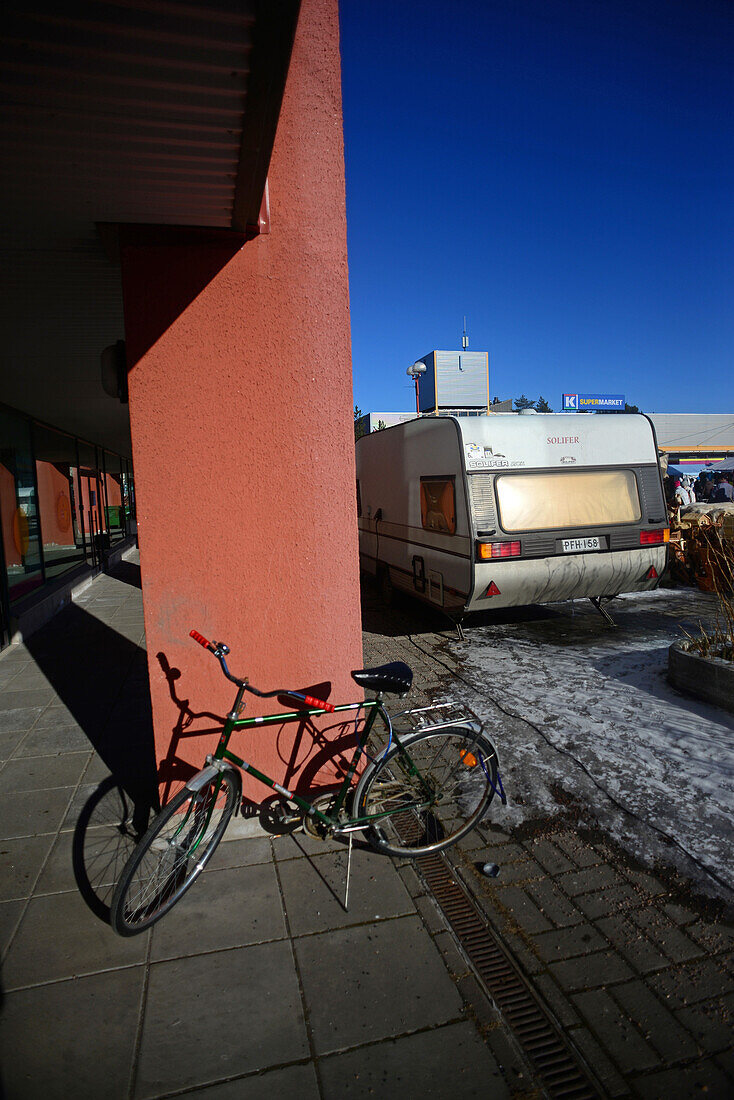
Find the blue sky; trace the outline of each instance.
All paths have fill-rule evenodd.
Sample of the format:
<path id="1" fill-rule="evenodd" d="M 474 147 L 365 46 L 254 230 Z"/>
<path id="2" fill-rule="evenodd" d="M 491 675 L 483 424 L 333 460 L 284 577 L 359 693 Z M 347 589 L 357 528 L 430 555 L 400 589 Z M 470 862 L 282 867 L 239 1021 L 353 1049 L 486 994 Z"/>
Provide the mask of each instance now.
<path id="1" fill-rule="evenodd" d="M 472 349 L 489 351 L 491 396 L 543 395 L 558 412 L 563 391 L 621 393 L 645 411 L 734 411 L 734 2 L 727 0 L 454 0 L 450 3 L 340 0 L 354 395 L 363 411 L 411 409 L 415 394 L 405 368 L 433 348 L 460 348 L 464 314 Z"/>

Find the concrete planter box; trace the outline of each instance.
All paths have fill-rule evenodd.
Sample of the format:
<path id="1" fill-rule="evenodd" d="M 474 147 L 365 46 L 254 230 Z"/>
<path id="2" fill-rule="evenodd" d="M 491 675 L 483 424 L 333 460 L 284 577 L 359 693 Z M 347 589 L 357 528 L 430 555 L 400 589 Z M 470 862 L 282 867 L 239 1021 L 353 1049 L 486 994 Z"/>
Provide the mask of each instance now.
<path id="1" fill-rule="evenodd" d="M 689 694 L 728 711 L 734 713 L 734 663 L 717 658 L 707 658 L 688 651 L 678 642 L 669 647 L 668 678 L 672 685 L 684 694 Z"/>

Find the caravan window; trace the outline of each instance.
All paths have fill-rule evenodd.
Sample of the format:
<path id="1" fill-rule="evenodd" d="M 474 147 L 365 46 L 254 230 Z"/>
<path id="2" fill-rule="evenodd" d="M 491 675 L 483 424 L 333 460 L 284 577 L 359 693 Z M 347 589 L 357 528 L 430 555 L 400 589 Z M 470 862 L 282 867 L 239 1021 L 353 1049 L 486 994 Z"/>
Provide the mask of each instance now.
<path id="1" fill-rule="evenodd" d="M 420 495 L 422 525 L 424 529 L 443 532 L 454 535 L 456 529 L 454 477 L 431 478 L 421 478 Z"/>
<path id="2" fill-rule="evenodd" d="M 577 470 L 532 474 L 516 473 L 498 476 L 495 481 L 502 528 L 507 532 L 543 530 L 639 522 L 641 514 L 636 478 L 632 470 L 581 471 Z"/>

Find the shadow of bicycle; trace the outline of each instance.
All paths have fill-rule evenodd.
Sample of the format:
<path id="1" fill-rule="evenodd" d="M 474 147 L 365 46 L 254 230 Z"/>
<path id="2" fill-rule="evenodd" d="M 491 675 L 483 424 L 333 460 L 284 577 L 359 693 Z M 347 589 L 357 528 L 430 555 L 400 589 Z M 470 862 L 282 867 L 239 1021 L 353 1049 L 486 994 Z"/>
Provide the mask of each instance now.
<path id="1" fill-rule="evenodd" d="M 72 862 L 75 879 L 80 893 L 93 913 L 108 924 L 110 919 L 110 906 L 115 887 L 122 871 L 134 848 L 145 823 L 135 821 L 135 804 L 112 775 L 101 782 L 84 805 L 75 828 L 72 847 Z"/>

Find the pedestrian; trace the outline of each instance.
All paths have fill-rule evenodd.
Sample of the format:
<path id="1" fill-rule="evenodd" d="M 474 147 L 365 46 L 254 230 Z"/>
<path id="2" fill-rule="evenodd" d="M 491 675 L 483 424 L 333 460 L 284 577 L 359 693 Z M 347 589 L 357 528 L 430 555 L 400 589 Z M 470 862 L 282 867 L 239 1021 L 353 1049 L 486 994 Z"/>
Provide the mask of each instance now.
<path id="1" fill-rule="evenodd" d="M 687 490 L 680 479 L 675 479 L 674 502 L 679 507 L 686 507 L 690 502 L 690 498 Z"/>
<path id="2" fill-rule="evenodd" d="M 734 502 L 734 489 L 730 481 L 721 474 L 718 474 L 716 480 L 717 482 L 715 490 L 710 499 L 712 503 L 729 503 Z"/>

